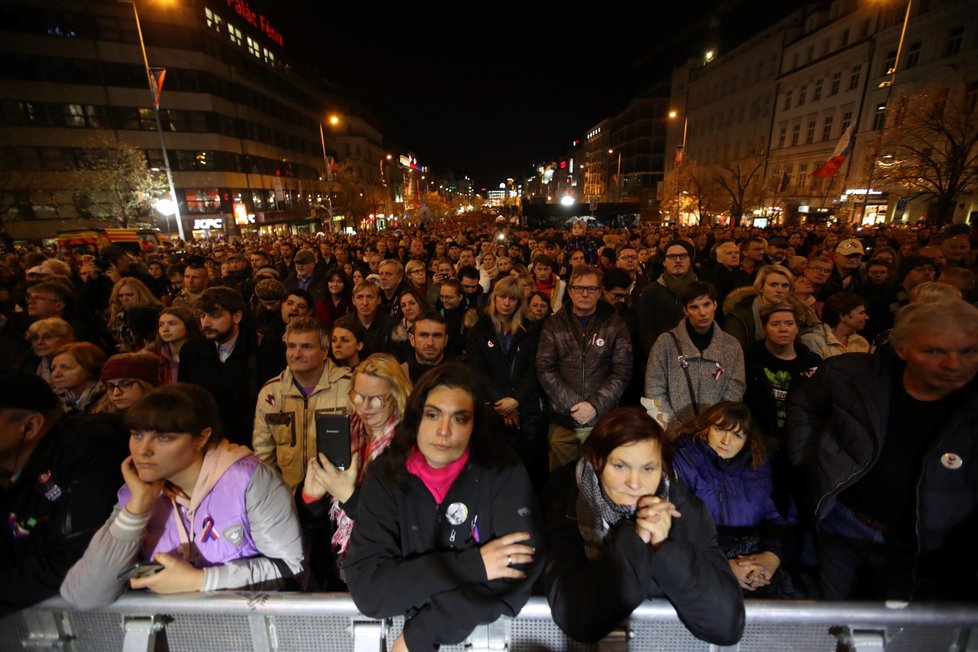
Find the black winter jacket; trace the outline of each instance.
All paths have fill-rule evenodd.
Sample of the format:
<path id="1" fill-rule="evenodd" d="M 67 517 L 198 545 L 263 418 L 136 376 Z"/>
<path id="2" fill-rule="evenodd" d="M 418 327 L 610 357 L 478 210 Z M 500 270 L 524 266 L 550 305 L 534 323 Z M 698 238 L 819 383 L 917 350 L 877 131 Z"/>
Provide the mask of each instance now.
<path id="1" fill-rule="evenodd" d="M 698 638 L 717 645 L 734 645 L 741 637 L 745 623 L 745 611 L 741 589 L 717 541 L 717 532 L 709 513 L 701 501 L 689 493 L 680 480 L 674 479 L 670 488 L 670 499 L 683 516 L 673 520 L 668 539 L 656 550 L 636 534 L 634 520 L 621 519 L 605 537 L 599 557 L 591 561 L 587 557 L 576 514 L 577 488 L 574 464 L 570 464 L 554 473 L 546 493 L 547 539 L 548 553 L 544 573 L 545 589 L 555 622 L 569 637 L 582 642 L 595 642 L 616 628 L 647 598 L 665 597 L 671 602 L 684 625 Z"/>
<path id="2" fill-rule="evenodd" d="M 851 353 L 824 359 L 814 377 L 789 395 L 787 434 L 788 453 L 792 463 L 803 468 L 807 482 L 808 514 L 820 522 L 831 510 L 842 491 L 864 477 L 879 458 L 887 435 L 893 383 L 902 382 L 904 365 L 887 346 L 873 354 Z M 906 482 L 916 482 L 916 534 L 918 553 L 914 592 L 916 598 L 930 595 L 978 597 L 978 583 L 974 581 L 978 567 L 974 552 L 978 524 L 978 381 L 971 381 L 956 413 L 947 420 L 934 445 L 921 460 L 920 474 Z"/>
<path id="3" fill-rule="evenodd" d="M 541 415 L 540 399 L 541 395 L 536 372 L 536 357 L 540 333 L 538 326 L 528 321 L 512 335 L 512 339 L 508 353 L 503 352 L 499 337 L 490 319 L 483 315 L 468 332 L 465 350 L 465 360 L 478 375 L 490 400 L 494 402 L 507 397 L 518 400 L 520 417 Z"/>
<path id="4" fill-rule="evenodd" d="M 543 534 L 530 481 L 523 466 L 517 463 L 498 472 L 489 471 L 470 459 L 439 506 L 420 479 L 401 468 L 395 481 L 384 474 L 389 450 L 371 463 L 360 493 L 357 518 L 344 564 L 350 593 L 359 610 L 370 617 L 383 618 L 407 614 L 403 635 L 411 652 L 437 649 L 438 645 L 462 642 L 477 625 L 493 622 L 503 615 L 516 616 L 529 598 L 532 585 L 541 565 L 539 560 L 524 569 L 528 576 L 522 580 L 488 580 L 479 545 L 512 532 L 530 532 L 531 539 L 525 542 L 541 551 Z"/>
<path id="5" fill-rule="evenodd" d="M 127 455 L 128 432 L 117 415 L 67 415 L 44 435 L 15 481 L 8 487 L 0 488 L 0 507 L 7 523 L 0 533 L 0 615 L 29 606 L 55 595 L 69 569 L 84 553 L 91 538 L 110 515 L 117 499 L 118 488 L 122 485 L 121 462 Z"/>

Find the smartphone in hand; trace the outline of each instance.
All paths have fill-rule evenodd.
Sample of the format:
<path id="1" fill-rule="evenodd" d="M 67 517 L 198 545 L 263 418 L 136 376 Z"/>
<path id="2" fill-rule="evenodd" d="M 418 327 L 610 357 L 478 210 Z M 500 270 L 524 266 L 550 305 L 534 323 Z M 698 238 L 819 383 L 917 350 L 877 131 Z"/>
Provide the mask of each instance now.
<path id="1" fill-rule="evenodd" d="M 350 415 L 344 414 L 327 414 L 315 415 L 317 451 L 325 455 L 335 467 L 341 470 L 349 468 L 352 462 L 351 443 Z"/>
<path id="2" fill-rule="evenodd" d="M 117 580 L 123 581 L 127 581 L 133 578 L 147 577 L 161 572 L 165 567 L 161 564 L 157 562 L 138 562 L 129 567 L 117 576 Z"/>

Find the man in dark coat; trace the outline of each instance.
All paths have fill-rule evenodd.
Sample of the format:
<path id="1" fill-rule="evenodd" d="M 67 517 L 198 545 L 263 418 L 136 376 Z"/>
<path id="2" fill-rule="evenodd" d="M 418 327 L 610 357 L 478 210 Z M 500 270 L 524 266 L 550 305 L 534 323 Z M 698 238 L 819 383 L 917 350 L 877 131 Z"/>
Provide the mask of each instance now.
<path id="1" fill-rule="evenodd" d="M 127 432 L 121 420 L 113 415 L 65 415 L 51 389 L 38 376 L 21 372 L 9 372 L 0 377 L 0 506 L 7 525 L 0 530 L 0 616 L 35 604 L 55 595 L 68 570 L 83 554 L 92 536 L 109 516 L 116 501 L 116 492 L 123 483 L 120 468 L 127 453 Z"/>

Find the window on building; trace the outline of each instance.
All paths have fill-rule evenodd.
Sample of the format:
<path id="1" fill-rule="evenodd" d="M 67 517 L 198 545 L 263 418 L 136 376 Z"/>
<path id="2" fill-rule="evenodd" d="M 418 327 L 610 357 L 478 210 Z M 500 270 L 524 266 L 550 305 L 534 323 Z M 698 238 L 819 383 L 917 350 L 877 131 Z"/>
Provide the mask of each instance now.
<path id="1" fill-rule="evenodd" d="M 797 180 L 799 186 L 803 186 L 805 180 L 807 176 L 808 168 L 808 163 L 800 163 L 798 167 L 798 171 Z"/>
<path id="2" fill-rule="evenodd" d="M 909 69 L 917 66 L 919 62 L 920 53 L 922 42 L 920 41 L 915 41 L 909 45 L 905 67 Z"/>
<path id="3" fill-rule="evenodd" d="M 64 126 L 69 127 L 86 127 L 85 111 L 82 104 L 64 104 L 62 106 L 64 117 Z"/>
<path id="4" fill-rule="evenodd" d="M 826 116 L 824 119 L 822 134 L 822 140 L 826 141 L 831 139 L 832 126 L 833 122 L 833 116 Z"/>
<path id="5" fill-rule="evenodd" d="M 800 136 L 800 124 L 795 124 L 792 128 L 791 145 L 795 146 L 799 144 Z"/>
<path id="6" fill-rule="evenodd" d="M 945 56 L 955 56 L 960 50 L 962 44 L 964 29 L 961 25 L 952 29 L 949 34 L 947 45 L 945 52 Z"/>
<path id="7" fill-rule="evenodd" d="M 148 108 L 138 108 L 138 114 L 139 130 L 156 130 L 156 118 L 154 109 Z"/>
<path id="8" fill-rule="evenodd" d="M 891 74 L 896 61 L 896 50 L 891 50 L 887 53 L 881 73 L 883 75 L 887 75 Z"/>
<path id="9" fill-rule="evenodd" d="M 257 58 L 261 57 L 260 47 L 257 41 L 250 37 L 246 37 L 247 47 L 248 53 Z"/>
<path id="10" fill-rule="evenodd" d="M 799 90 L 798 101 L 797 103 L 799 107 L 804 104 L 806 100 L 807 90 L 807 85 L 803 85 Z"/>
<path id="11" fill-rule="evenodd" d="M 843 117 L 841 127 L 841 131 L 844 132 L 848 129 L 851 124 L 852 120 L 852 111 L 848 111 L 843 114 Z"/>
<path id="12" fill-rule="evenodd" d="M 816 126 L 816 121 L 811 119 L 808 123 L 806 133 L 806 143 L 809 144 L 813 143 L 815 134 Z"/>
<path id="13" fill-rule="evenodd" d="M 223 24 L 224 22 L 222 18 L 211 10 L 205 7 L 205 15 L 207 27 L 214 30 L 219 33 L 222 31 Z"/>
<path id="14" fill-rule="evenodd" d="M 848 45 L 850 36 L 850 30 L 847 28 L 842 31 L 840 38 L 840 47 L 844 47 Z"/>
<path id="15" fill-rule="evenodd" d="M 811 62 L 813 59 L 815 50 L 814 45 L 812 45 L 808 47 L 806 54 L 806 63 Z"/>
<path id="16" fill-rule="evenodd" d="M 791 108 L 792 104 L 792 100 L 793 90 L 787 90 L 785 95 L 785 99 L 783 108 L 786 110 Z"/>
<path id="17" fill-rule="evenodd" d="M 886 103 L 877 105 L 873 118 L 872 129 L 875 130 L 880 130 L 884 128 L 885 125 Z"/>
<path id="18" fill-rule="evenodd" d="M 849 84 L 849 90 L 853 90 L 858 89 L 860 81 L 862 64 L 858 64 L 852 67 Z"/>
<path id="19" fill-rule="evenodd" d="M 263 47 L 262 50 L 263 56 L 263 60 L 270 65 L 274 65 L 276 61 L 274 53 L 268 49 Z"/>
<path id="20" fill-rule="evenodd" d="M 870 19 L 865 19 L 862 24 L 860 32 L 860 37 L 865 38 L 869 35 L 870 29 Z"/>
<path id="21" fill-rule="evenodd" d="M 198 214 L 203 213 L 216 212 L 220 210 L 221 206 L 220 194 L 218 188 L 200 188 L 196 189 L 187 189 L 185 192 L 187 208 L 188 212 Z"/>
<path id="22" fill-rule="evenodd" d="M 787 131 L 787 127 L 781 127 L 779 131 L 779 135 L 778 146 L 779 149 L 785 147 Z"/>
<path id="23" fill-rule="evenodd" d="M 231 42 L 237 45 L 242 45 L 243 39 L 243 35 L 241 31 L 232 25 L 228 24 L 228 31 Z"/>
<path id="24" fill-rule="evenodd" d="M 821 56 L 824 56 L 828 54 L 830 50 L 830 39 L 827 38 L 823 40 L 821 52 Z"/>
<path id="25" fill-rule="evenodd" d="M 822 80 L 817 80 L 814 85 L 813 92 L 813 101 L 817 101 L 817 100 L 821 99 L 822 92 L 823 82 Z"/>
<path id="26" fill-rule="evenodd" d="M 800 57 L 799 53 L 795 53 L 793 56 L 791 69 L 796 69 L 799 65 L 799 57 Z"/>
<path id="27" fill-rule="evenodd" d="M 830 89 L 829 95 L 833 96 L 839 93 L 841 81 L 842 72 L 837 72 L 833 74 Z"/>

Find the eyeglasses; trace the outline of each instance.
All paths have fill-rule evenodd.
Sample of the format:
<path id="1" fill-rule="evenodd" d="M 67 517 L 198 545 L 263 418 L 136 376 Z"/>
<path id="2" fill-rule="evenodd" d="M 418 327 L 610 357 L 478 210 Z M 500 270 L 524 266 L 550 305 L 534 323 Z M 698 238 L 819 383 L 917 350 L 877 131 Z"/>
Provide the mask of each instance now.
<path id="1" fill-rule="evenodd" d="M 618 256 L 619 259 L 624 260 L 635 260 L 638 258 L 637 254 L 634 254 L 630 255 L 624 255 Z"/>
<path id="2" fill-rule="evenodd" d="M 596 286 L 588 286 L 574 285 L 570 287 L 571 291 L 584 295 L 593 294 L 599 292 L 600 288 Z"/>
<path id="3" fill-rule="evenodd" d="M 665 256 L 666 260 L 675 261 L 689 260 L 689 253 L 680 253 L 678 254 L 666 254 Z"/>
<path id="4" fill-rule="evenodd" d="M 360 407 L 366 404 L 366 408 L 375 410 L 380 408 L 386 404 L 393 396 L 393 394 L 389 394 L 384 396 L 365 396 L 353 390 L 349 391 L 349 397 L 351 401 L 355 406 Z"/>
<path id="5" fill-rule="evenodd" d="M 58 302 L 59 299 L 31 294 L 27 298 L 27 302 L 39 301 Z"/>
<path id="6" fill-rule="evenodd" d="M 628 299 L 629 295 L 627 292 L 620 293 L 612 292 L 611 294 L 613 298 L 617 301 L 624 301 Z"/>
<path id="7" fill-rule="evenodd" d="M 831 267 L 818 267 L 809 265 L 807 269 L 809 269 L 815 272 L 827 274 L 831 273 L 832 270 Z"/>
<path id="8" fill-rule="evenodd" d="M 112 393 L 117 390 L 128 391 L 136 384 L 136 381 L 132 379 L 123 379 L 114 382 L 110 381 L 103 383 L 107 393 Z"/>

